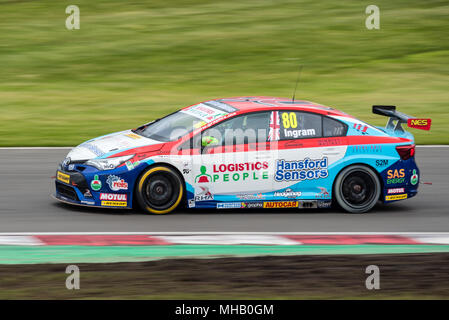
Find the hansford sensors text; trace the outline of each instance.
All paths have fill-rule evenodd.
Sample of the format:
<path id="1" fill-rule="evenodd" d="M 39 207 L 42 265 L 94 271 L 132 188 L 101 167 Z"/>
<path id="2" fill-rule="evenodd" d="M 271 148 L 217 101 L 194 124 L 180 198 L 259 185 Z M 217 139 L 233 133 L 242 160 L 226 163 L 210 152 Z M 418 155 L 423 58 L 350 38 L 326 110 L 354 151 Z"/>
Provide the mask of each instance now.
<path id="1" fill-rule="evenodd" d="M 278 181 L 295 181 L 310 180 L 324 178 L 328 177 L 328 157 L 324 157 L 320 159 L 311 159 L 307 158 L 303 160 L 286 161 L 282 159 L 277 161 L 276 165 L 275 180 Z"/>

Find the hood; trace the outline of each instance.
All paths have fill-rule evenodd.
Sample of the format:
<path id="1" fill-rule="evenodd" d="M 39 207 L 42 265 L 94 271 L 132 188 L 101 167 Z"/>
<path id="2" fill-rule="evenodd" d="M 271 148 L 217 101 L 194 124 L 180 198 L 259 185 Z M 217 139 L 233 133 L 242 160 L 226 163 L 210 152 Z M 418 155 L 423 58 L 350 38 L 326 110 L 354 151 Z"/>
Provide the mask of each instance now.
<path id="1" fill-rule="evenodd" d="M 162 147 L 163 142 L 150 139 L 134 133 L 130 130 L 114 133 L 89 140 L 72 149 L 67 156 L 72 161 L 90 160 L 96 158 L 105 158 L 114 154 L 139 147 L 161 144 Z"/>

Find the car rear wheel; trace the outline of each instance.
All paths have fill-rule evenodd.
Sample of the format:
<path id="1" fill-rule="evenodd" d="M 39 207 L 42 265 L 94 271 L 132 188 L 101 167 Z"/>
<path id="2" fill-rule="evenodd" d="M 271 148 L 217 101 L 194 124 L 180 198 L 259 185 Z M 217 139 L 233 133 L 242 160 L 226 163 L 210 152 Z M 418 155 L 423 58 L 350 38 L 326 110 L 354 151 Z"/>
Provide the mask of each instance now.
<path id="1" fill-rule="evenodd" d="M 184 191 L 184 185 L 182 180 L 177 172 L 165 166 L 155 166 L 157 167 L 152 167 L 143 173 L 137 184 L 136 197 L 139 204 L 142 209 L 149 213 L 156 214 L 165 214 L 174 210 L 180 203 L 183 197 Z"/>
<path id="2" fill-rule="evenodd" d="M 381 185 L 377 175 L 373 170 L 368 167 L 360 165 L 353 165 L 342 170 L 335 181 L 334 193 L 336 202 L 346 211 L 352 213 L 364 213 L 372 209 L 375 205 L 380 196 L 381 189 Z"/>

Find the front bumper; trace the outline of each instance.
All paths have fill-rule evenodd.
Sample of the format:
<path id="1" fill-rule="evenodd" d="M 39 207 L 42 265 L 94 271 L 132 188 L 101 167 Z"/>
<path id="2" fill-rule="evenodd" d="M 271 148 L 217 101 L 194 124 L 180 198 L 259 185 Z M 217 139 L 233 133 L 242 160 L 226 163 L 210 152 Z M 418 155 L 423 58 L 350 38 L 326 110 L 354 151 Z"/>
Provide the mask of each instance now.
<path id="1" fill-rule="evenodd" d="M 132 209 L 132 193 L 135 177 L 135 172 L 129 170 L 124 166 L 111 170 L 101 171 L 93 167 L 82 164 L 70 165 L 71 171 L 66 167 L 60 166 L 56 173 L 55 187 L 56 191 L 53 197 L 62 202 L 82 206 L 107 208 Z"/>

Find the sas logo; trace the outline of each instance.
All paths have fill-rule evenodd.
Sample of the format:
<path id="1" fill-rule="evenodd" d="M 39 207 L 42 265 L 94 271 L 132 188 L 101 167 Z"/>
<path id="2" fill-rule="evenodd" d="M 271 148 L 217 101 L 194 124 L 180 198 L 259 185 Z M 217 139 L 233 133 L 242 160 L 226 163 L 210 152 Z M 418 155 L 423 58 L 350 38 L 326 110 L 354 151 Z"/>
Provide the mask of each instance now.
<path id="1" fill-rule="evenodd" d="M 69 184 L 70 180 L 70 176 L 59 171 L 57 173 L 57 180 L 61 181 L 67 184 Z"/>
<path id="2" fill-rule="evenodd" d="M 385 197 L 386 202 L 387 201 L 391 201 L 398 200 L 407 199 L 408 195 L 406 194 L 399 194 L 395 195 L 390 195 Z"/>
<path id="3" fill-rule="evenodd" d="M 263 208 L 296 208 L 299 206 L 299 202 L 297 201 L 282 201 L 278 202 L 264 202 L 263 204 Z"/>
<path id="4" fill-rule="evenodd" d="M 415 119 L 408 119 L 407 123 L 408 127 L 424 130 L 430 130 L 431 124 L 431 119 L 427 119 L 417 118 Z"/>
<path id="5" fill-rule="evenodd" d="M 405 180 L 405 169 L 396 169 L 392 170 L 388 170 L 387 173 L 387 184 L 396 184 L 403 183 Z"/>
<path id="6" fill-rule="evenodd" d="M 114 191 L 124 190 L 128 190 L 128 183 L 119 177 L 114 175 L 109 175 L 106 181 L 108 184 L 110 189 Z"/>

